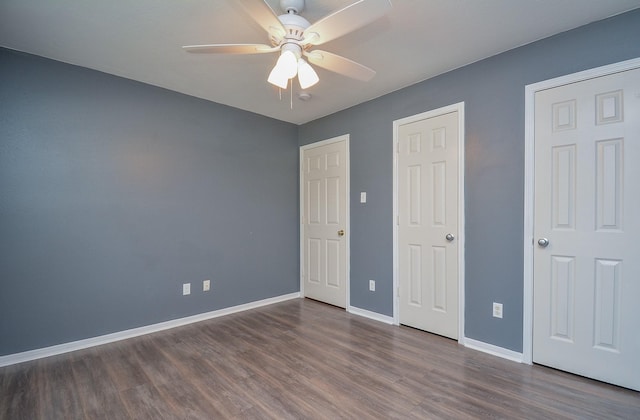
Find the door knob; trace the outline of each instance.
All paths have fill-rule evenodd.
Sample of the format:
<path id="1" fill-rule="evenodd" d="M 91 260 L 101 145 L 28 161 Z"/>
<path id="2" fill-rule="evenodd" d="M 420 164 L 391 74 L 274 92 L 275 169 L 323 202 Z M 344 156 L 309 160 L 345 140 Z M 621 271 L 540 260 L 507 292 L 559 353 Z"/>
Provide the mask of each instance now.
<path id="1" fill-rule="evenodd" d="M 542 238 L 537 241 L 539 246 L 544 248 L 548 246 L 549 244 L 549 240 L 546 238 Z"/>
<path id="2" fill-rule="evenodd" d="M 445 237 L 447 241 L 451 241 L 450 242 L 454 240 L 455 238 L 453 234 L 449 233 L 445 236 Z"/>
<path id="3" fill-rule="evenodd" d="M 345 235 L 345 231 L 342 229 L 338 231 L 338 236 L 342 237 L 343 236 Z"/>

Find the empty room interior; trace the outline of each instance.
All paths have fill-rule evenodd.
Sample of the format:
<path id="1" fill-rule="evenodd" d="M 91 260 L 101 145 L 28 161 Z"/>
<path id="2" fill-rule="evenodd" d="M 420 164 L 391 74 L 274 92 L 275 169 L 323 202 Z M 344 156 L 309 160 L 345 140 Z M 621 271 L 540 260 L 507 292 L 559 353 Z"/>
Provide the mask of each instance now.
<path id="1" fill-rule="evenodd" d="M 438 1 L 390 0 L 153 0 L 108 2 L 4 0 L 0 4 L 0 419 L 391 418 L 640 419 L 640 246 L 640 80 L 640 0 Z"/>

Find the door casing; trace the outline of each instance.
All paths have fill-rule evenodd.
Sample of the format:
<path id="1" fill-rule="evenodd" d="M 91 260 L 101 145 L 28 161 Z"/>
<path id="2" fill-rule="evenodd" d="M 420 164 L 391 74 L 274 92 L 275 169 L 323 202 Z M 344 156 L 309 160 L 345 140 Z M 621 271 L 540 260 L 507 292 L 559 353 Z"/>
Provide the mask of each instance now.
<path id="1" fill-rule="evenodd" d="M 345 191 L 346 199 L 346 212 L 345 227 L 346 233 L 345 237 L 346 267 L 345 281 L 346 295 L 346 310 L 350 311 L 350 241 L 351 234 L 350 225 L 350 162 L 349 133 L 335 137 L 301 146 L 299 152 L 299 199 L 300 253 L 299 257 L 300 273 L 300 294 L 304 298 L 304 279 L 303 275 L 304 269 L 304 254 L 305 250 L 304 235 L 305 194 L 303 158 L 305 150 L 340 142 L 345 142 L 346 156 L 346 187 Z"/>
<path id="2" fill-rule="evenodd" d="M 535 93 L 542 90 L 548 89 L 628 70 L 640 68 L 640 58 L 637 58 L 576 73 L 525 86 L 525 174 L 524 197 L 524 233 L 523 296 L 523 352 L 522 363 L 533 364 L 533 272 L 534 250 L 534 196 L 535 130 Z"/>
<path id="3" fill-rule="evenodd" d="M 398 291 L 399 285 L 398 224 L 399 211 L 398 188 L 398 155 L 397 151 L 399 146 L 399 127 L 403 125 L 453 112 L 458 112 L 458 236 L 458 279 L 458 342 L 464 343 L 464 305 L 465 301 L 464 294 L 465 274 L 464 253 L 465 245 L 464 208 L 464 141 L 465 137 L 464 124 L 465 119 L 464 110 L 464 102 L 462 102 L 393 121 L 393 241 L 393 325 L 399 325 L 399 295 Z"/>

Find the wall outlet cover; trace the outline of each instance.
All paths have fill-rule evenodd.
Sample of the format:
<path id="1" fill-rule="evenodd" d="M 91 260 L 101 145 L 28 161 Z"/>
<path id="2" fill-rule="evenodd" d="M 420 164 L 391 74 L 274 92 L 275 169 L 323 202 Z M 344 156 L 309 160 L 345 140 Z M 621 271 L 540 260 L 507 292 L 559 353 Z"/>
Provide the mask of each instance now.
<path id="1" fill-rule="evenodd" d="M 203 291 L 209 291 L 210 289 L 210 280 L 204 280 L 203 283 Z"/>
<path id="2" fill-rule="evenodd" d="M 190 283 L 184 283 L 183 286 L 182 291 L 183 289 L 183 295 L 189 295 L 190 293 Z"/>

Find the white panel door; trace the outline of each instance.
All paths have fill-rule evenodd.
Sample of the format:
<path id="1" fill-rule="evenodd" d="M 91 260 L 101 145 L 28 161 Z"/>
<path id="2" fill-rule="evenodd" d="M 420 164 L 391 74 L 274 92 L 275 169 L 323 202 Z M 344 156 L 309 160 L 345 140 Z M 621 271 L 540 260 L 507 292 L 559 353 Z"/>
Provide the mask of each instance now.
<path id="1" fill-rule="evenodd" d="M 458 339 L 458 173 L 459 112 L 452 112 L 403 125 L 398 128 L 398 243 L 399 323 L 452 338 Z"/>
<path id="2" fill-rule="evenodd" d="M 347 137 L 343 136 L 336 141 L 323 142 L 320 146 L 302 148 L 302 182 L 303 186 L 302 221 L 302 276 L 304 296 L 344 308 L 346 307 L 348 257 L 347 234 L 348 193 L 347 188 L 348 166 Z"/>
<path id="3" fill-rule="evenodd" d="M 535 98 L 535 122 L 534 291 L 533 361 L 542 364 L 640 391 L 640 187 L 640 68 L 537 92 Z"/>

